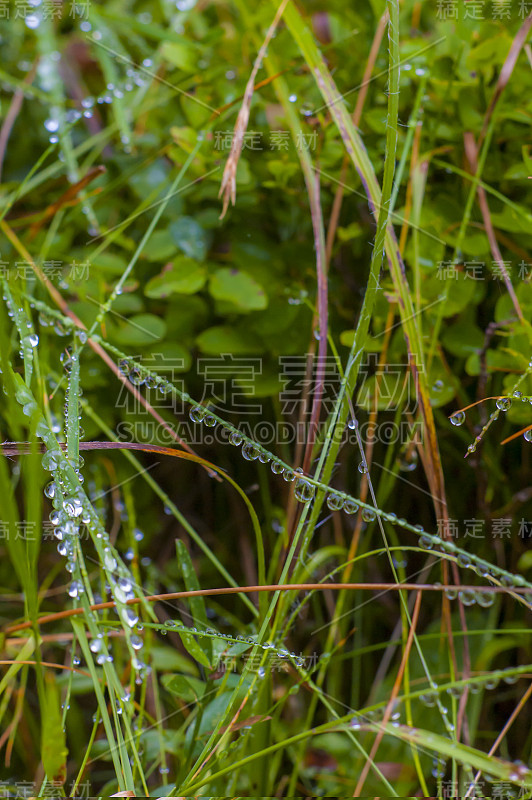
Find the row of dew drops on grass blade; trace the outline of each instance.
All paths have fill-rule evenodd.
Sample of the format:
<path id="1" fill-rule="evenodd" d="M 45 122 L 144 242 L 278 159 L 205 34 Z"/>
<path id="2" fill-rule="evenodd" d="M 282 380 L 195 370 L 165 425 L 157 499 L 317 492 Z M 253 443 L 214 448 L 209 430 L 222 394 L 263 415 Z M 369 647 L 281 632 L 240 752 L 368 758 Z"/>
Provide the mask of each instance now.
<path id="1" fill-rule="evenodd" d="M 464 550 L 450 541 L 429 533 L 420 525 L 413 525 L 392 512 L 386 512 L 346 493 L 335 489 L 304 474 L 301 469 L 294 469 L 209 409 L 203 406 L 164 378 L 150 370 L 96 334 L 91 337 L 117 359 L 120 372 L 136 387 L 144 386 L 159 393 L 163 396 L 172 393 L 191 406 L 190 417 L 194 422 L 213 428 L 218 425 L 226 430 L 229 442 L 240 449 L 242 455 L 246 460 L 269 464 L 273 473 L 294 484 L 294 496 L 302 503 L 312 502 L 317 490 L 325 492 L 327 506 L 332 511 L 340 510 L 350 515 L 360 511 L 364 522 L 372 522 L 378 516 L 385 521 L 416 534 L 423 549 L 439 552 L 443 556 L 454 557 L 460 567 L 473 569 L 479 576 L 510 588 L 532 588 L 532 584 L 521 575 L 516 575 L 475 555 Z M 73 332 L 83 346 L 87 341 L 87 333 L 75 325 L 73 321 L 32 296 L 27 295 L 32 306 L 40 312 L 39 320 L 42 325 L 53 325 L 55 331 L 61 335 Z M 497 417 L 501 410 L 507 410 L 511 404 L 511 397 L 497 399 L 497 409 L 491 416 L 477 440 L 482 437 L 489 426 Z M 527 370 L 521 375 L 512 391 L 525 400 L 517 388 L 532 371 L 532 359 Z M 459 412 L 450 418 L 454 425 L 461 424 L 465 418 L 464 412 Z M 463 592 L 459 598 L 467 603 L 476 602 Z M 451 587 L 447 590 L 451 600 L 455 594 Z M 359 470 L 363 472 L 366 468 L 360 465 Z M 68 369 L 68 360 L 64 365 Z"/>
<path id="2" fill-rule="evenodd" d="M 90 603 L 95 603 L 87 574 L 80 542 L 81 525 L 85 525 L 90 534 L 106 577 L 106 591 L 111 594 L 125 634 L 137 683 L 141 683 L 150 670 L 139 656 L 144 642 L 138 634 L 139 614 L 127 601 L 134 598 L 136 585 L 132 575 L 111 543 L 102 518 L 82 486 L 84 479 L 82 472 L 83 458 L 64 451 L 55 436 L 62 430 L 59 424 L 49 424 L 40 410 L 30 389 L 16 372 L 11 375 L 16 381 L 15 398 L 20 404 L 25 415 L 36 422 L 35 432 L 47 448 L 42 457 L 42 467 L 51 474 L 52 480 L 45 485 L 44 494 L 51 501 L 53 509 L 49 516 L 57 542 L 57 551 L 65 560 L 65 569 L 73 577 L 67 589 L 69 597 L 78 602 L 84 593 L 88 592 Z M 27 364 L 31 362 L 33 349 L 38 345 L 38 336 L 32 332 L 33 328 L 22 307 L 18 306 L 4 282 L 4 295 L 8 316 L 14 319 L 21 341 L 20 355 L 24 360 L 27 375 Z M 97 615 L 88 615 L 91 638 L 89 647 L 100 667 L 114 660 L 100 629 Z M 74 409 L 74 424 L 79 428 L 78 402 L 83 389 L 69 380 L 65 398 L 64 419 L 72 421 L 71 403 Z M 62 364 L 69 376 L 75 365 L 79 370 L 79 355 L 73 347 Z M 80 330 L 79 342 L 82 343 L 87 334 Z M 31 338 L 31 351 L 26 346 L 26 338 Z M 81 660 L 75 655 L 73 665 L 78 666 Z M 70 430 L 67 422 L 66 427 L 68 448 Z"/>
<path id="3" fill-rule="evenodd" d="M 107 591 L 112 593 L 120 617 L 125 626 L 128 642 L 133 652 L 132 665 L 137 673 L 136 681 L 140 684 L 149 671 L 149 667 L 141 661 L 139 652 L 144 644 L 139 634 L 144 628 L 135 609 L 125 603 L 135 597 L 136 584 L 131 574 L 110 542 L 104 527 L 105 520 L 100 518 L 92 503 L 95 498 L 85 494 L 81 487 L 84 482 L 82 471 L 84 464 L 83 456 L 68 458 L 53 435 L 61 432 L 61 425 L 55 424 L 50 428 L 43 416 L 36 425 L 36 432 L 48 448 L 42 457 L 42 467 L 51 473 L 53 479 L 44 487 L 44 494 L 52 502 L 53 510 L 49 516 L 57 543 L 57 552 L 64 558 L 66 571 L 74 576 L 68 588 L 68 595 L 76 602 L 86 590 L 81 572 L 82 553 L 79 544 L 80 526 L 85 524 L 96 540 L 97 549 L 108 578 Z M 33 332 L 32 324 L 21 307 L 17 307 L 7 287 L 3 298 L 7 303 L 8 313 L 24 331 L 30 331 L 31 353 L 40 339 Z M 16 392 L 16 399 L 21 403 L 25 416 L 32 417 L 38 410 L 37 404 L 25 383 L 21 381 Z M 89 644 L 99 666 L 114 659 L 106 649 L 103 633 L 98 632 Z M 273 655 L 290 659 L 295 666 L 301 669 L 305 662 L 300 656 L 285 649 L 278 649 L 274 643 L 261 644 L 249 639 L 249 642 L 271 651 Z M 80 358 L 74 346 L 70 345 L 60 355 L 64 370 L 70 377 L 74 363 Z M 170 620 L 163 630 L 173 629 L 191 634 L 202 634 L 197 630 Z M 69 381 L 64 410 L 64 419 L 68 420 L 71 385 Z M 76 338 L 79 344 L 87 343 L 87 332 L 76 328 Z M 23 336 L 19 356 L 27 359 L 29 355 Z M 66 335 L 69 330 L 56 321 L 56 333 Z M 134 534 L 137 541 L 142 539 L 142 531 L 136 530 Z M 231 637 L 211 631 L 212 634 L 231 641 Z M 75 656 L 72 664 L 77 667 L 81 660 Z M 82 394 L 82 387 L 76 387 L 78 399 Z M 46 317 L 41 316 L 40 324 L 48 324 Z M 236 637 L 233 641 L 241 643 L 244 639 Z M 73 474 L 68 475 L 69 468 L 73 469 Z M 82 436 L 82 430 L 78 425 L 78 431 Z"/>

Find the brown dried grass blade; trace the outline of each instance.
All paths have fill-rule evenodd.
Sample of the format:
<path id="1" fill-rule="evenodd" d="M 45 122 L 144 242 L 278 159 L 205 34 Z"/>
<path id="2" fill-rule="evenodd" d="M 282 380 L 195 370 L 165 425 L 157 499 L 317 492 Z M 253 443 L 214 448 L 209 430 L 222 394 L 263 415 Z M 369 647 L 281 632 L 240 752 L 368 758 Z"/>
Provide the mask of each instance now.
<path id="1" fill-rule="evenodd" d="M 251 103 L 254 91 L 255 79 L 266 53 L 267 48 L 280 21 L 288 0 L 282 0 L 273 21 L 268 30 L 265 38 L 256 58 L 245 89 L 243 102 L 237 117 L 229 156 L 225 166 L 220 189 L 219 196 L 223 196 L 223 206 L 220 220 L 224 217 L 230 202 L 234 206 L 236 202 L 236 172 L 242 149 L 246 130 L 248 125 Z"/>

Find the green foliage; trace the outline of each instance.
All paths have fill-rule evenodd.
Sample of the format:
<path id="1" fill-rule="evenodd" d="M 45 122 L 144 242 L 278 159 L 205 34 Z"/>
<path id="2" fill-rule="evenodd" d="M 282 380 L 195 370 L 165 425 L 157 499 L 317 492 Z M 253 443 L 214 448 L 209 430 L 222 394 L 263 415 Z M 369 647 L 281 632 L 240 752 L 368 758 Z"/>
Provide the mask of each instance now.
<path id="1" fill-rule="evenodd" d="M 88 3 L 87 13 L 46 14 L 43 4 L 1 16 L 1 209 L 0 400 L 5 454 L 0 457 L 2 638 L 0 778 L 15 796 L 29 780 L 33 796 L 79 796 L 86 780 L 93 796 L 128 791 L 138 796 L 447 796 L 445 781 L 454 781 L 456 796 L 472 796 L 475 780 L 487 797 L 503 782 L 532 797 L 530 702 L 524 688 L 532 667 L 529 625 L 532 560 L 528 548 L 531 522 L 532 274 L 531 263 L 530 34 L 516 5 L 504 16 L 496 3 L 342 2 L 286 4 L 256 73 L 252 97 L 245 88 L 280 3 L 130 2 Z M 234 181 L 235 202 L 221 218 L 220 185 L 224 168 Z M 232 149 L 234 127 L 243 135 L 241 154 Z"/>

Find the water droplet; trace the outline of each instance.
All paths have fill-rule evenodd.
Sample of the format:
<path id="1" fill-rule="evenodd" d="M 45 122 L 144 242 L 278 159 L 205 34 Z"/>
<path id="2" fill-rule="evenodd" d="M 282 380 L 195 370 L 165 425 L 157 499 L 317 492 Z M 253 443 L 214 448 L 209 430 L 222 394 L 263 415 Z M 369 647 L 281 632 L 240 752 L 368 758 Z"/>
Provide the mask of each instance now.
<path id="1" fill-rule="evenodd" d="M 476 593 L 476 601 L 478 605 L 485 608 L 490 607 L 494 604 L 495 598 L 495 593 L 486 591 L 487 592 L 480 592 Z"/>
<path id="2" fill-rule="evenodd" d="M 127 593 L 131 591 L 132 587 L 132 585 L 131 580 L 127 577 L 121 577 L 118 581 L 117 585 L 122 591 Z"/>
<path id="3" fill-rule="evenodd" d="M 427 536 L 421 536 L 419 540 L 419 545 L 424 549 L 429 550 L 433 548 L 433 542 L 431 537 Z"/>
<path id="4" fill-rule="evenodd" d="M 71 598 L 78 598 L 83 591 L 83 584 L 79 581 L 75 580 L 71 582 L 68 588 L 68 593 Z"/>
<path id="5" fill-rule="evenodd" d="M 374 521 L 376 517 L 376 512 L 372 509 L 367 508 L 363 508 L 361 514 L 363 520 L 368 523 Z"/>
<path id="6" fill-rule="evenodd" d="M 277 461 L 273 460 L 271 464 L 271 471 L 275 474 L 279 475 L 279 474 L 283 473 L 284 469 L 285 469 L 283 464 Z"/>
<path id="7" fill-rule="evenodd" d="M 295 496 L 300 502 L 305 503 L 311 501 L 314 496 L 315 492 L 315 487 L 306 480 L 299 479 L 296 483 L 294 491 Z"/>
<path id="8" fill-rule="evenodd" d="M 124 621 L 129 627 L 133 627 L 137 624 L 139 617 L 133 609 L 128 607 L 122 610 L 121 616 Z"/>
<path id="9" fill-rule="evenodd" d="M 297 100 L 297 95 L 293 94 L 289 95 L 288 99 L 290 103 L 295 103 Z"/>
<path id="10" fill-rule="evenodd" d="M 458 411 L 450 417 L 450 422 L 455 426 L 461 426 L 464 422 L 466 418 L 465 412 L 461 411 Z"/>
<path id="11" fill-rule="evenodd" d="M 256 460 L 259 456 L 260 452 L 258 447 L 256 447 L 253 443 L 245 442 L 242 447 L 242 455 L 246 460 L 251 461 Z"/>
<path id="12" fill-rule="evenodd" d="M 467 568 L 471 566 L 471 560 L 468 555 L 463 553 L 459 553 L 457 557 L 457 562 L 460 567 Z"/>
<path id="13" fill-rule="evenodd" d="M 104 564 L 105 568 L 111 572 L 115 570 L 117 566 L 117 561 L 110 548 L 106 548 L 103 552 L 103 556 Z"/>
<path id="14" fill-rule="evenodd" d="M 190 419 L 194 422 L 198 423 L 202 422 L 204 418 L 206 413 L 205 409 L 200 406 L 197 406 L 190 409 L 189 415 Z"/>
<path id="15" fill-rule="evenodd" d="M 73 497 L 68 497 L 63 502 L 63 509 L 69 516 L 76 517 L 80 516 L 83 510 L 81 501 L 77 498 Z"/>
<path id="16" fill-rule="evenodd" d="M 141 386 L 144 382 L 144 377 L 141 372 L 137 367 L 133 367 L 130 372 L 128 377 L 131 383 L 136 386 Z"/>
<path id="17" fill-rule="evenodd" d="M 211 415 L 206 415 L 203 419 L 204 424 L 208 427 L 215 427 L 217 423 L 217 421 L 215 417 Z"/>
<path id="18" fill-rule="evenodd" d="M 502 411 L 508 411 L 511 406 L 511 399 L 506 397 L 502 397 L 497 400 L 496 403 L 497 408 Z"/>
<path id="19" fill-rule="evenodd" d="M 340 510 L 344 503 L 344 498 L 340 495 L 335 493 L 331 493 L 327 496 L 327 500 L 326 500 L 328 508 L 332 511 Z"/>
<path id="20" fill-rule="evenodd" d="M 420 699 L 423 704 L 428 707 L 433 707 L 436 703 L 438 695 L 434 693 L 421 694 Z"/>
<path id="21" fill-rule="evenodd" d="M 357 512 L 359 508 L 358 504 L 353 500 L 349 498 L 346 498 L 343 503 L 343 511 L 348 514 L 351 515 Z"/>
<path id="22" fill-rule="evenodd" d="M 102 647 L 102 642 L 100 638 L 94 638 L 91 642 L 89 646 L 92 653 L 99 653 Z"/>
<path id="23" fill-rule="evenodd" d="M 71 544 L 66 541 L 60 541 L 58 545 L 57 546 L 57 550 L 60 555 L 64 557 L 70 555 L 71 551 Z"/>
<path id="24" fill-rule="evenodd" d="M 503 675 L 503 680 L 507 685 L 511 685 L 515 684 L 518 680 L 519 676 L 515 674 L 509 674 L 507 675 Z"/>
<path id="25" fill-rule="evenodd" d="M 466 606 L 470 606 L 476 604 L 476 595 L 474 591 L 468 590 L 463 590 L 459 592 L 458 596 L 462 603 Z"/>
<path id="26" fill-rule="evenodd" d="M 240 433 L 236 431 L 233 431 L 230 435 L 229 440 L 231 444 L 235 446 L 239 446 L 242 442 L 242 437 Z"/>
<path id="27" fill-rule="evenodd" d="M 284 468 L 282 475 L 283 475 L 283 479 L 288 482 L 291 482 L 295 480 L 296 475 L 294 471 L 288 468 L 286 468 L 285 470 Z"/>
<path id="28" fill-rule="evenodd" d="M 55 495 L 57 486 L 53 480 L 46 485 L 44 492 L 45 496 L 51 499 L 53 499 Z"/>
<path id="29" fill-rule="evenodd" d="M 119 361 L 118 367 L 120 371 L 123 375 L 127 377 L 131 371 L 132 367 L 130 363 L 127 359 L 123 359 Z"/>
<path id="30" fill-rule="evenodd" d="M 360 462 L 358 466 L 358 471 L 362 474 L 367 474 L 368 472 L 368 470 L 366 465 L 364 462 Z"/>
<path id="31" fill-rule="evenodd" d="M 25 17 L 25 23 L 27 27 L 33 30 L 39 27 L 41 21 L 41 17 L 36 14 L 31 14 Z"/>
<path id="32" fill-rule="evenodd" d="M 417 450 L 412 449 L 402 455 L 398 460 L 398 465 L 400 470 L 406 472 L 410 472 L 416 469 L 418 462 L 418 455 Z"/>
<path id="33" fill-rule="evenodd" d="M 462 695 L 463 691 L 461 687 L 453 686 L 449 687 L 446 690 L 449 695 L 455 699 L 460 699 Z"/>
<path id="34" fill-rule="evenodd" d="M 53 471 L 57 469 L 61 459 L 62 455 L 60 451 L 53 450 L 49 450 L 42 456 L 42 465 L 45 470 L 49 471 Z"/>
<path id="35" fill-rule="evenodd" d="M 524 439 L 528 442 L 532 442 L 532 429 L 528 429 L 523 435 Z"/>

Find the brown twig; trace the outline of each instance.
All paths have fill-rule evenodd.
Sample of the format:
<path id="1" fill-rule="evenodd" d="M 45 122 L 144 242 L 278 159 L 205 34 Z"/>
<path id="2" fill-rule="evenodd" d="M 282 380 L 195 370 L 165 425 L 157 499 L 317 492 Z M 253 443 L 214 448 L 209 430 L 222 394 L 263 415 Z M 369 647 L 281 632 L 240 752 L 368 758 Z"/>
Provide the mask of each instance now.
<path id="1" fill-rule="evenodd" d="M 165 593 L 145 596 L 141 598 L 131 598 L 126 601 L 126 605 L 137 605 L 144 602 L 155 602 L 182 599 L 198 596 L 209 596 L 239 594 L 247 594 L 255 592 L 300 591 L 321 591 L 330 590 L 339 591 L 348 590 L 385 591 L 391 590 L 410 591 L 445 591 L 448 587 L 438 584 L 396 583 L 380 583 L 311 583 L 273 584 L 235 587 L 232 586 Z M 84 614 L 86 609 L 78 607 L 44 615 L 36 621 L 39 625 L 65 618 Z M 532 588 L 522 587 L 484 586 L 481 591 L 496 593 L 532 594 Z M 19 630 L 25 630 L 33 626 L 33 621 L 7 626 L 4 632 L 9 634 Z M 115 601 L 107 601 L 89 606 L 91 611 L 96 611 L 115 608 Z M 479 591 L 479 586 L 463 585 L 454 585 L 458 591 Z"/>
<path id="2" fill-rule="evenodd" d="M 255 60 L 251 73 L 246 86 L 243 102 L 237 117 L 232 140 L 230 153 L 225 166 L 220 189 L 219 196 L 223 196 L 223 205 L 220 219 L 224 218 L 230 201 L 234 207 L 236 200 L 236 172 L 244 141 L 244 135 L 248 125 L 251 103 L 254 91 L 254 82 L 267 50 L 269 43 L 275 32 L 287 4 L 288 0 L 282 0 Z"/>

